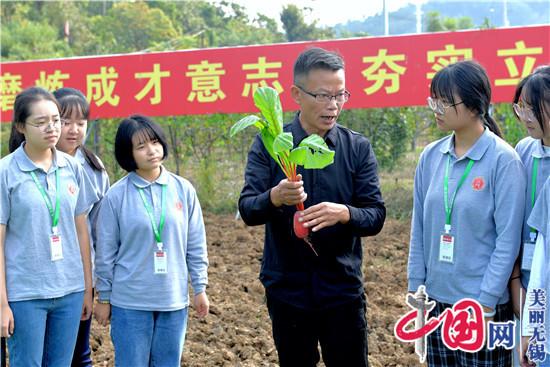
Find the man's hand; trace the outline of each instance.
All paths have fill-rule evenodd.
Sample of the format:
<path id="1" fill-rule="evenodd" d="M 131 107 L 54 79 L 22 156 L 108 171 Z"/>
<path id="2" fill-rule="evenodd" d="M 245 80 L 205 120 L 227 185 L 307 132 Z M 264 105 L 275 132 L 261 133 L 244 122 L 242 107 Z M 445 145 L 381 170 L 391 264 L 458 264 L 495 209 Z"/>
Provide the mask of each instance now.
<path id="1" fill-rule="evenodd" d="M 300 219 L 306 228 L 312 228 L 312 231 L 315 232 L 323 228 L 332 226 L 338 223 L 344 224 L 349 222 L 350 218 L 350 213 L 348 207 L 344 205 L 330 202 L 322 202 L 306 209 Z"/>
<path id="2" fill-rule="evenodd" d="M 293 206 L 305 201 L 308 195 L 304 191 L 302 177 L 301 175 L 297 175 L 298 181 L 290 181 L 286 179 L 281 180 L 277 186 L 273 187 L 270 193 L 270 199 L 274 206 L 279 207 L 283 205 Z"/>

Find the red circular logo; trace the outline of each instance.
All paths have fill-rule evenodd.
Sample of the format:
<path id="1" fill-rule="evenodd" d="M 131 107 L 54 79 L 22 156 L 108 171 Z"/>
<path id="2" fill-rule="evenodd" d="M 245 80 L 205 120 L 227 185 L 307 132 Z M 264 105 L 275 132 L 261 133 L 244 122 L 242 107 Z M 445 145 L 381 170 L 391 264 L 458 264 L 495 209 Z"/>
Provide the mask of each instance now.
<path id="1" fill-rule="evenodd" d="M 76 191 L 76 187 L 72 184 L 69 184 L 68 186 L 68 190 L 71 195 L 74 195 Z"/>
<path id="2" fill-rule="evenodd" d="M 176 209 L 179 211 L 181 211 L 183 209 L 183 205 L 181 201 L 177 201 L 175 205 Z"/>
<path id="3" fill-rule="evenodd" d="M 472 188 L 476 191 L 481 191 L 485 186 L 485 182 L 483 178 L 484 177 L 476 177 L 472 182 Z"/>

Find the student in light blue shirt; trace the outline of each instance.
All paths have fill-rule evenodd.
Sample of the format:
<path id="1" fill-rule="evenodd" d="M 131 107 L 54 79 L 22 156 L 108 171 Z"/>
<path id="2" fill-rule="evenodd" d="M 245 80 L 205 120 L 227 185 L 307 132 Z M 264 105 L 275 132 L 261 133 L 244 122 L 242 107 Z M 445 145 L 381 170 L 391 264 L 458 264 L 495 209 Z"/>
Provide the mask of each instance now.
<path id="1" fill-rule="evenodd" d="M 72 157 L 55 149 L 62 125 L 57 102 L 51 93 L 36 87 L 22 91 L 15 99 L 10 147 L 12 153 L 0 160 L 0 293 L 1 335 L 8 338 L 10 366 L 68 366 L 71 362 L 80 318 L 89 318 L 92 308 L 92 283 L 88 232 L 86 214 L 91 204 L 96 198 L 93 192 L 86 191 L 89 185 L 81 167 Z"/>
<path id="2" fill-rule="evenodd" d="M 60 88 L 53 93 L 60 106 L 60 112 L 63 125 L 60 138 L 56 148 L 72 156 L 79 162 L 92 185 L 89 190 L 95 193 L 97 200 L 92 206 L 88 216 L 88 224 L 90 240 L 92 267 L 92 275 L 94 271 L 94 262 L 95 254 L 94 247 L 97 232 L 96 223 L 101 200 L 109 188 L 109 178 L 101 160 L 82 144 L 85 138 L 90 111 L 89 104 L 81 92 L 72 88 Z M 91 316 L 87 319 L 81 321 L 72 362 L 72 367 L 92 367 L 90 342 Z"/>
<path id="3" fill-rule="evenodd" d="M 519 83 L 516 89 L 513 108 L 517 117 L 525 126 L 529 135 L 517 144 L 516 149 L 525 167 L 527 174 L 527 187 L 522 242 L 522 247 L 510 280 L 510 289 L 515 313 L 518 318 L 522 313 L 523 303 L 526 298 L 526 290 L 529 283 L 531 266 L 533 259 L 535 244 L 538 232 L 527 224 L 527 220 L 546 180 L 550 175 L 550 118 L 549 114 L 550 86 L 550 66 L 543 66 L 538 68 Z M 514 353 L 514 366 L 518 366 L 517 353 Z"/>
<path id="4" fill-rule="evenodd" d="M 161 164 L 169 154 L 165 136 L 160 126 L 144 116 L 135 115 L 121 122 L 115 140 L 115 155 L 118 162 L 129 174 L 113 185 L 102 201 L 97 225 L 100 229 L 96 246 L 96 265 L 98 300 L 95 310 L 96 320 L 105 326 L 111 317 L 111 335 L 115 351 L 115 365 L 120 366 L 179 366 L 185 338 L 189 299 L 187 286 L 190 281 L 194 291 L 194 305 L 200 318 L 207 315 L 209 307 L 205 289 L 207 284 L 207 254 L 205 232 L 201 209 L 195 190 L 188 181 L 167 171 Z"/>
<path id="5" fill-rule="evenodd" d="M 415 175 L 413 212 L 408 269 L 408 290 L 414 292 L 423 284 L 430 298 L 436 301 L 436 306 L 430 315 L 436 317 L 459 300 L 470 297 L 483 305 L 485 320 L 508 321 L 513 319 L 507 286 L 519 249 L 525 197 L 525 172 L 517 153 L 501 138 L 498 127 L 488 112 L 491 96 L 490 82 L 484 69 L 474 61 L 460 61 L 439 71 L 432 81 L 428 102 L 435 115 L 438 128 L 453 134 L 428 145 L 421 155 Z M 511 366 L 511 352 L 500 347 L 490 351 L 485 348 L 475 353 L 448 349 L 442 342 L 441 327 L 428 336 L 427 362 L 431 366 Z"/>
<path id="6" fill-rule="evenodd" d="M 527 289 L 527 300 L 523 309 L 523 325 L 522 331 L 523 339 L 520 353 L 523 365 L 527 365 L 529 341 L 533 333 L 533 327 L 537 327 L 540 331 L 541 325 L 536 323 L 530 323 L 531 319 L 529 315 L 529 306 L 533 304 L 529 300 L 529 296 L 534 289 L 543 289 L 545 292 L 545 306 L 546 310 L 544 314 L 543 326 L 546 332 L 546 339 L 544 343 L 545 356 L 544 361 L 536 363 L 538 367 L 546 367 L 550 366 L 550 338 L 547 331 L 550 330 L 550 226 L 550 179 L 548 179 L 544 185 L 528 220 L 528 224 L 538 232 L 534 253 L 529 283 Z"/>

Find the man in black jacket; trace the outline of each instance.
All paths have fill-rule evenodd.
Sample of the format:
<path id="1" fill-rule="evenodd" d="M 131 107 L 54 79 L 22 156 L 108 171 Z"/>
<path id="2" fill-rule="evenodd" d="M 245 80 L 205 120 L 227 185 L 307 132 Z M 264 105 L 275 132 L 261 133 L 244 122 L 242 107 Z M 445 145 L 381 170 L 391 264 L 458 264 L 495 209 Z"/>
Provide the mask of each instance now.
<path id="1" fill-rule="evenodd" d="M 295 147 L 309 134 L 319 134 L 335 154 L 334 163 L 321 170 L 300 170 L 299 182 L 290 182 L 270 157 L 258 135 L 249 153 L 245 176 L 245 184 L 239 199 L 239 210 L 244 221 L 249 225 L 265 224 L 266 232 L 260 278 L 266 290 L 267 304 L 272 324 L 273 335 L 281 366 L 309 367 L 319 362 L 319 342 L 326 367 L 368 367 L 367 353 L 366 303 L 361 270 L 362 258 L 361 236 L 375 236 L 381 229 L 385 219 L 385 207 L 380 193 L 376 159 L 369 141 L 362 135 L 337 124 L 337 119 L 350 94 L 345 88 L 344 62 L 338 54 L 318 48 L 309 48 L 300 54 L 294 65 L 294 83 L 289 91 L 300 108 L 292 122 L 284 126 L 284 131 L 293 133 Z M 311 242 L 318 256 L 301 240 L 294 235 L 292 223 L 296 204 L 302 202 L 306 205 L 302 220 L 305 226 L 311 229 Z"/>

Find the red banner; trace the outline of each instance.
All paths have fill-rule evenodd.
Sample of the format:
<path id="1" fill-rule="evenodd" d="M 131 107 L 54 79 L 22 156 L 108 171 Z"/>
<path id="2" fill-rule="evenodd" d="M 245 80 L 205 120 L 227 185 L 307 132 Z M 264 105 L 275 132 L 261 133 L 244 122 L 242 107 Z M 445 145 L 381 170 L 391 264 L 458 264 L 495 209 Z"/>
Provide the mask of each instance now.
<path id="1" fill-rule="evenodd" d="M 25 87 L 40 85 L 52 90 L 65 86 L 80 89 L 92 103 L 92 118 L 124 117 L 134 113 L 156 116 L 198 114 L 256 112 L 252 99 L 253 91 L 259 86 L 270 85 L 280 92 L 284 110 L 297 109 L 288 92 L 291 84 L 293 63 L 299 53 L 313 45 L 337 51 L 343 56 L 346 63 L 346 85 L 352 96 L 345 108 L 368 108 L 424 105 L 429 92 L 429 83 L 435 72 L 448 64 L 461 59 L 475 59 L 486 68 L 492 81 L 493 102 L 511 102 L 516 83 L 538 66 L 550 63 L 550 25 L 486 30 L 478 30 L 385 37 L 372 37 L 325 41 L 163 52 L 1 63 L 1 121 L 11 121 L 14 96 Z"/>

